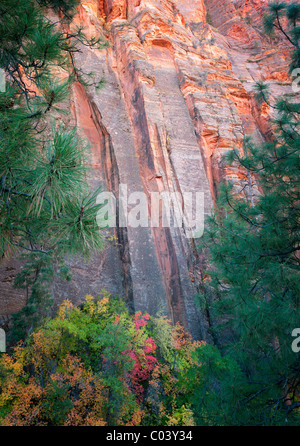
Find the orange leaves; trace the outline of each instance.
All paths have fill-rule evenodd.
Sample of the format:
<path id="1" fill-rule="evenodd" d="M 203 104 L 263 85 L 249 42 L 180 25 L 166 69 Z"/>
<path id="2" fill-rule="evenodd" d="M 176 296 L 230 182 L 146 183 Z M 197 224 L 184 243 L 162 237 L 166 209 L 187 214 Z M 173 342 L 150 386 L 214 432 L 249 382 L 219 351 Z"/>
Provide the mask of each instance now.
<path id="1" fill-rule="evenodd" d="M 66 388 L 66 392 L 71 400 L 73 406 L 67 415 L 65 420 L 64 425 L 83 426 L 95 425 L 102 426 L 106 425 L 106 412 L 108 393 L 99 379 L 95 378 L 91 370 L 87 370 L 79 359 L 68 355 L 63 361 L 61 365 L 62 373 L 57 373 L 50 378 Z"/>
<path id="2" fill-rule="evenodd" d="M 7 425 L 54 425 L 89 426 L 119 425 L 138 426 L 153 419 L 157 423 L 172 423 L 192 419 L 189 409 L 177 407 L 177 399 L 180 391 L 178 374 L 192 364 L 191 353 L 196 345 L 180 325 L 173 327 L 166 318 L 152 319 L 149 314 L 143 314 L 139 311 L 132 315 L 121 300 L 112 297 L 107 293 L 102 293 L 98 299 L 88 294 L 84 303 L 79 307 L 75 307 L 67 299 L 61 306 L 56 317 L 46 322 L 39 330 L 32 333 L 24 346 L 17 347 L 12 355 L 2 355 L 0 362 L 0 424 Z"/>
<path id="3" fill-rule="evenodd" d="M 184 329 L 179 323 L 177 323 L 174 328 L 173 333 L 174 347 L 175 345 L 176 350 L 180 350 L 181 348 L 190 346 L 192 342 L 192 338 L 191 337 Z"/>
<path id="4" fill-rule="evenodd" d="M 0 398 L 0 407 L 10 406 L 9 413 L 1 420 L 0 425 L 7 426 L 47 425 L 51 424 L 78 425 L 105 425 L 108 397 L 108 393 L 99 379 L 94 376 L 91 370 L 86 369 L 83 364 L 78 358 L 68 355 L 61 362 L 59 368 L 53 373 L 42 384 L 38 384 L 35 376 L 28 379 L 24 376 L 23 380 L 19 380 L 15 375 L 10 374 L 5 381 Z"/>
<path id="5" fill-rule="evenodd" d="M 58 318 L 61 319 L 66 319 L 68 315 L 68 314 L 74 307 L 72 303 L 67 298 L 61 305 L 58 311 Z"/>
<path id="6" fill-rule="evenodd" d="M 11 404 L 11 410 L 7 416 L 2 420 L 0 421 L 0 425 L 5 426 L 20 426 L 39 425 L 43 425 L 43 423 L 39 421 L 39 416 L 41 400 L 44 392 L 41 386 L 36 384 L 33 379 L 30 379 L 27 385 L 23 385 L 21 382 L 16 380 L 14 376 L 10 376 L 6 382 L 7 386 L 3 390 L 0 401 L 0 408 L 6 401 L 6 405 L 9 401 Z"/>

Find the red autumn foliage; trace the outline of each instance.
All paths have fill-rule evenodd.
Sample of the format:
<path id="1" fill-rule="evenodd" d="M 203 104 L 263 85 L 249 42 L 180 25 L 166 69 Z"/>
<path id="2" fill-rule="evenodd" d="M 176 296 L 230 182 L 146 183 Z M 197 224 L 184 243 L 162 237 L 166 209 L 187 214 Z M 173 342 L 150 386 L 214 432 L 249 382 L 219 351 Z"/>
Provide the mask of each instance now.
<path id="1" fill-rule="evenodd" d="M 135 339 L 140 346 L 140 341 L 142 341 L 142 346 L 138 349 L 131 348 L 130 350 L 126 350 L 122 353 L 128 355 L 131 361 L 133 361 L 133 366 L 131 370 L 128 374 L 131 390 L 136 394 L 138 403 L 141 403 L 145 390 L 143 386 L 143 383 L 149 380 L 153 371 L 157 368 L 158 362 L 154 355 L 157 347 L 153 338 L 152 337 L 144 338 L 140 329 L 143 327 L 147 326 L 150 316 L 147 314 L 142 315 L 141 311 L 135 313 L 134 317 L 135 329 Z"/>

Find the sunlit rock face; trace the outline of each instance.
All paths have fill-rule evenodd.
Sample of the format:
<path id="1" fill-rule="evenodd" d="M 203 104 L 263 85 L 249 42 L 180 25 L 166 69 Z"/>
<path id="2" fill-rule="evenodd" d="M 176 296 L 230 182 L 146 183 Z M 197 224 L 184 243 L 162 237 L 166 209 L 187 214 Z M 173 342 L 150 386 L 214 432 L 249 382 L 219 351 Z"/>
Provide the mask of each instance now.
<path id="1" fill-rule="evenodd" d="M 210 214 L 220 180 L 232 179 L 238 186 L 243 184 L 243 173 L 233 167 L 229 168 L 222 160 L 223 155 L 231 148 L 242 150 L 244 137 L 249 134 L 258 143 L 270 137 L 270 109 L 256 105 L 252 92 L 254 82 L 264 80 L 269 83 L 273 100 L 279 95 L 290 91 L 290 80 L 287 74 L 290 48 L 280 39 L 272 42 L 262 34 L 262 18 L 267 2 L 262 0 L 196 0 L 192 1 L 150 0 L 82 0 L 76 22 L 84 26 L 88 36 L 104 35 L 110 43 L 109 48 L 101 50 L 86 48 L 76 55 L 76 66 L 86 72 L 94 72 L 96 85 L 104 76 L 106 82 L 101 90 L 92 85 L 85 88 L 77 82 L 72 93 L 72 112 L 79 129 L 90 141 L 91 186 L 113 192 L 118 200 L 120 184 L 126 185 L 128 194 L 141 191 L 145 194 L 150 215 L 152 193 L 175 192 L 180 198 L 189 193 L 201 192 L 204 196 L 203 214 Z M 78 304 L 87 293 L 96 295 L 103 287 L 113 294 L 122 295 L 133 309 L 152 313 L 163 312 L 175 322 L 180 321 L 196 338 L 209 339 L 208 321 L 194 301 L 202 286 L 202 270 L 204 259 L 198 256 L 195 249 L 196 240 L 187 236 L 189 225 L 185 222 L 179 227 L 123 227 L 118 223 L 111 233 L 114 237 L 107 241 L 106 248 L 87 265 L 80 259 L 74 259 L 70 262 L 73 273 L 72 283 L 54 282 L 53 288 L 57 304 L 67 297 Z M 7 298 L 0 303 L 0 314 L 10 313 L 11 309 Z M 2 267 L 3 284 L 7 273 Z M 2 288 L 7 295 L 7 285 Z M 128 208 L 134 208 L 133 202 Z"/>

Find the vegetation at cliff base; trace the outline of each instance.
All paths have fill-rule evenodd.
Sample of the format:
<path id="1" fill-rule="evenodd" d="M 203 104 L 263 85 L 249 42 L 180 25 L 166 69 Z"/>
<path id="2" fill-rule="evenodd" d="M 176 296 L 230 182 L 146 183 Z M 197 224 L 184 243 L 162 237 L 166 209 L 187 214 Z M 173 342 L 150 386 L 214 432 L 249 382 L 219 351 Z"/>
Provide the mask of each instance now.
<path id="1" fill-rule="evenodd" d="M 111 297 L 105 292 L 96 299 L 89 295 L 79 309 L 67 301 L 61 306 L 56 317 L 47 321 L 44 325 L 29 336 L 23 346 L 18 346 L 11 355 L 1 355 L 0 360 L 0 426 L 15 425 L 20 426 L 67 425 L 126 425 L 130 426 L 145 425 L 194 425 L 197 418 L 192 411 L 193 385 L 199 385 L 203 379 L 200 363 L 202 358 L 211 354 L 213 347 L 192 340 L 179 324 L 174 326 L 163 317 L 153 318 L 140 312 L 130 315 L 123 300 Z M 187 384 L 186 378 L 190 375 L 191 378 Z"/>

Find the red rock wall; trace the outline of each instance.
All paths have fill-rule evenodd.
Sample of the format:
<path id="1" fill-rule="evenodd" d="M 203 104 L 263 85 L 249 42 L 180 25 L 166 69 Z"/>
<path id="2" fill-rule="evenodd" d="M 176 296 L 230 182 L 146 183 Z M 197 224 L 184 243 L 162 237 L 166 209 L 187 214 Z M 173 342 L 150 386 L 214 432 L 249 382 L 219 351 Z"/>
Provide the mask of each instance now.
<path id="1" fill-rule="evenodd" d="M 73 110 L 78 126 L 91 142 L 91 181 L 94 186 L 100 185 L 118 195 L 118 184 L 127 184 L 129 192 L 144 191 L 148 198 L 151 192 L 167 191 L 180 193 L 202 191 L 205 197 L 205 213 L 209 214 L 219 181 L 229 177 L 242 186 L 243 174 L 222 164 L 222 155 L 230 148 L 242 149 L 244 135 L 251 135 L 257 143 L 269 137 L 269 109 L 259 109 L 251 92 L 255 81 L 264 80 L 269 81 L 273 98 L 290 90 L 287 72 L 289 49 L 283 41 L 270 42 L 261 32 L 262 16 L 267 2 L 260 0 L 212 0 L 178 1 L 164 0 L 83 0 L 76 21 L 85 25 L 88 35 L 103 34 L 110 41 L 110 48 L 101 51 L 84 48 L 76 57 L 77 66 L 88 72 L 94 71 L 98 80 L 104 76 L 107 82 L 102 90 L 75 85 L 73 95 Z M 84 265 L 80 259 L 72 259 L 73 280 L 70 284 L 54 283 L 53 287 L 57 302 L 67 297 L 78 303 L 85 293 L 96 294 L 103 287 L 115 294 L 122 294 L 133 307 L 154 314 L 160 310 L 170 316 L 174 322 L 179 320 L 197 337 L 205 338 L 207 334 L 207 319 L 196 310 L 194 299 L 201 286 L 201 261 L 195 253 L 194 240 L 186 237 L 186 228 L 118 228 L 114 231 L 118 243 L 109 242 L 105 250 L 88 265 Z M 3 297 L 0 306 L 0 314 L 6 314 L 12 310 Z M 3 286 L 1 291 L 6 297 L 7 287 Z M 3 279 L 7 271 L 2 268 Z"/>

